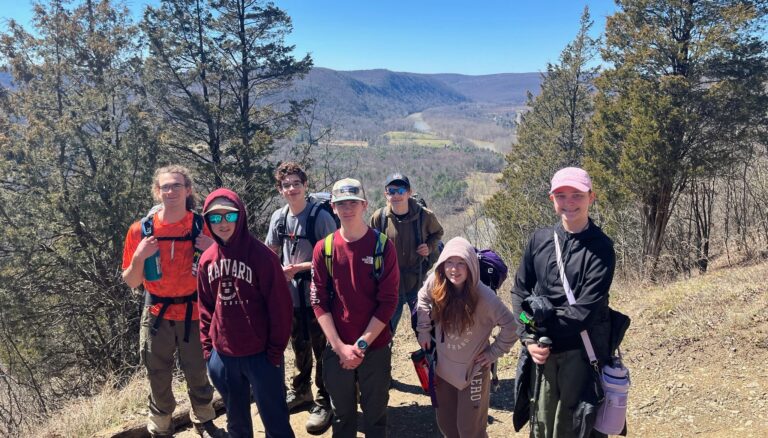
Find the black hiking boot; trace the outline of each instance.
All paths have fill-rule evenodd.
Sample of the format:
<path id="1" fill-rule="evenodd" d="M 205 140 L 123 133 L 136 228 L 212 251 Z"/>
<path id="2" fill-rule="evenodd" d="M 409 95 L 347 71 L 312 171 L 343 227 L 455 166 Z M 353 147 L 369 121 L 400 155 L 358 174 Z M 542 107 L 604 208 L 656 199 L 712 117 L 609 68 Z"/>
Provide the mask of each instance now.
<path id="1" fill-rule="evenodd" d="M 197 433 L 203 438 L 229 438 L 229 434 L 225 430 L 218 427 L 214 424 L 212 420 L 202 423 L 195 423 L 194 427 Z"/>

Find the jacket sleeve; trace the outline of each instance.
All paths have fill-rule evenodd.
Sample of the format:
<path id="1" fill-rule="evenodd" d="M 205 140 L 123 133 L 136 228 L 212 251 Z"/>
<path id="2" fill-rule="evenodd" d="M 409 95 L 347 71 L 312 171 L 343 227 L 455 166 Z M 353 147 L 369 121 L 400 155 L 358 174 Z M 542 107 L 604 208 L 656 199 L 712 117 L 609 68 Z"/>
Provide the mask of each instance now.
<path id="1" fill-rule="evenodd" d="M 394 244 L 388 240 L 385 246 L 382 273 L 378 283 L 378 291 L 376 297 L 378 305 L 373 314 L 378 320 L 387 323 L 389 322 L 394 314 L 399 298 L 399 292 L 400 272 L 398 267 L 397 256 Z"/>
<path id="2" fill-rule="evenodd" d="M 264 247 L 264 252 L 269 264 L 266 268 L 264 287 L 267 310 L 267 314 L 269 318 L 269 336 L 266 350 L 268 358 L 272 364 L 277 366 L 282 365 L 285 350 L 288 344 L 291 330 L 293 306 L 290 292 L 287 285 L 279 259 L 272 251 Z"/>
<path id="3" fill-rule="evenodd" d="M 312 280 L 310 284 L 310 302 L 316 317 L 318 317 L 331 311 L 330 302 L 330 295 L 327 286 L 329 275 L 326 265 L 323 250 L 324 240 L 319 240 L 315 246 L 312 259 Z"/>
<path id="4" fill-rule="evenodd" d="M 210 334 L 210 328 L 215 310 L 216 296 L 209 281 L 207 272 L 209 263 L 201 263 L 198 271 L 197 282 L 198 303 L 199 313 L 199 332 L 204 358 L 207 362 L 212 350 L 212 340 Z"/>
<path id="5" fill-rule="evenodd" d="M 525 299 L 531 295 L 536 286 L 537 280 L 533 258 L 533 248 L 535 244 L 535 232 L 531 237 L 525 249 L 518 269 L 515 276 L 511 294 L 512 309 L 513 315 L 519 315 L 522 311 L 522 304 Z M 525 327 L 515 319 L 514 321 L 517 327 L 517 332 L 518 336 L 524 336 Z"/>
<path id="6" fill-rule="evenodd" d="M 588 262 L 575 305 L 569 305 L 556 309 L 556 318 L 546 325 L 553 335 L 559 334 L 564 335 L 580 332 L 590 327 L 592 323 L 592 316 L 596 314 L 596 311 L 606 305 L 613 278 L 615 266 L 615 253 L 611 244 L 607 244 L 602 248 L 593 252 Z"/>
<path id="7" fill-rule="evenodd" d="M 432 327 L 431 306 L 433 302 L 431 291 L 434 285 L 434 273 L 431 273 L 428 277 L 419 291 L 418 291 L 416 308 L 417 318 L 417 324 L 416 328 L 420 346 L 423 341 L 429 340 L 430 334 Z"/>
<path id="8" fill-rule="evenodd" d="M 531 295 L 536 285 L 537 280 L 532 252 L 536 235 L 532 235 L 523 253 L 520 264 L 516 273 L 511 293 L 511 299 L 513 307 L 513 314 L 519 314 L 522 310 L 522 303 L 527 297 Z"/>
<path id="9" fill-rule="evenodd" d="M 434 252 L 437 248 L 439 242 L 442 238 L 444 234 L 444 231 L 442 226 L 437 219 L 434 213 L 430 210 L 424 209 L 425 214 L 428 219 L 426 222 L 426 236 L 425 243 L 429 246 L 430 252 Z"/>
<path id="10" fill-rule="evenodd" d="M 489 349 L 491 356 L 497 359 L 510 351 L 512 347 L 519 338 L 515 331 L 517 327 L 513 313 L 509 309 L 502 301 L 501 299 L 490 291 L 491 310 L 494 323 L 501 328 L 499 333 L 495 338 L 494 342 L 490 344 Z"/>

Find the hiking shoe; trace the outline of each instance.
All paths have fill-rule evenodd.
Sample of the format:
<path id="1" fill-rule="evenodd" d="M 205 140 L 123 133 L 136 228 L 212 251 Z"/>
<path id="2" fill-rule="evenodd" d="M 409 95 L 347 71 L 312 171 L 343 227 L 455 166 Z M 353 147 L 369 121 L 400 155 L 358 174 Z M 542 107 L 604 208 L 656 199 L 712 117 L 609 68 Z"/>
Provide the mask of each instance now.
<path id="1" fill-rule="evenodd" d="M 212 420 L 210 420 L 203 423 L 195 423 L 194 427 L 198 434 L 203 438 L 229 438 L 229 434 L 225 430 L 218 427 L 214 424 Z"/>
<path id="2" fill-rule="evenodd" d="M 287 406 L 289 411 L 292 411 L 313 401 L 313 394 L 309 391 L 305 392 L 301 394 L 297 394 L 294 390 L 289 390 L 287 393 L 286 400 Z"/>
<path id="3" fill-rule="evenodd" d="M 310 414 L 306 426 L 307 432 L 311 434 L 320 433 L 324 432 L 330 425 L 332 417 L 332 412 L 328 407 L 316 405 L 309 410 Z"/>

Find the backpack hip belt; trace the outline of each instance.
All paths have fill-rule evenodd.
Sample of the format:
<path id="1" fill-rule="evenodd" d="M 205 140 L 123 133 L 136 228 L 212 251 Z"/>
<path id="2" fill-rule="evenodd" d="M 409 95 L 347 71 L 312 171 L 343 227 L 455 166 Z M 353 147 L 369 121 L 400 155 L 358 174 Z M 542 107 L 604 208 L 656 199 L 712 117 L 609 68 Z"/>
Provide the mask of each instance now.
<path id="1" fill-rule="evenodd" d="M 197 291 L 185 296 L 175 297 L 163 297 L 155 295 L 145 291 L 145 306 L 153 306 L 157 304 L 162 304 L 154 323 L 150 329 L 151 336 L 155 336 L 159 328 L 159 326 L 168 308 L 172 304 L 187 304 L 186 308 L 184 324 L 184 342 L 188 343 L 190 334 L 193 309 L 193 303 L 198 301 L 198 296 Z"/>

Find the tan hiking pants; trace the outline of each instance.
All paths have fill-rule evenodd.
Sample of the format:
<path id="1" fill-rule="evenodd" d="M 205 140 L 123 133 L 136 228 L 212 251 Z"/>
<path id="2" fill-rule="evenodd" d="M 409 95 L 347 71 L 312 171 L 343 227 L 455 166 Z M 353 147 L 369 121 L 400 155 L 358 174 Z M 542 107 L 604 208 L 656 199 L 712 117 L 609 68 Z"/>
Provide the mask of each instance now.
<path id="1" fill-rule="evenodd" d="M 173 434 L 172 416 L 176 403 L 172 390 L 172 380 L 176 354 L 186 382 L 191 406 L 190 416 L 193 423 L 202 423 L 215 418 L 215 412 L 212 406 L 213 388 L 208 378 L 200 341 L 198 320 L 192 322 L 188 343 L 184 343 L 184 321 L 161 320 L 156 336 L 151 335 L 150 329 L 157 318 L 148 311 L 149 307 L 145 307 L 142 314 L 140 334 L 140 358 L 146 368 L 150 387 L 148 425 L 148 432 L 158 434 Z"/>

